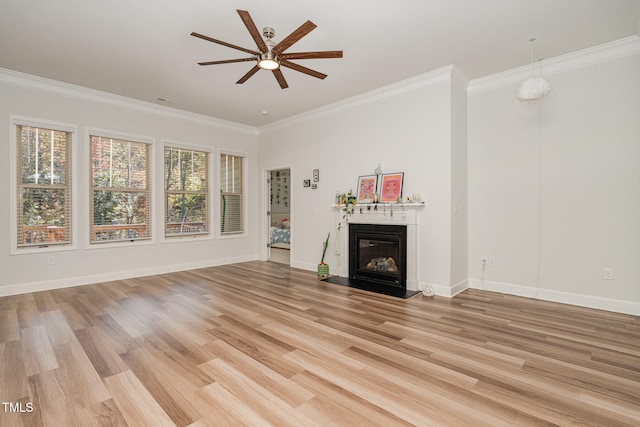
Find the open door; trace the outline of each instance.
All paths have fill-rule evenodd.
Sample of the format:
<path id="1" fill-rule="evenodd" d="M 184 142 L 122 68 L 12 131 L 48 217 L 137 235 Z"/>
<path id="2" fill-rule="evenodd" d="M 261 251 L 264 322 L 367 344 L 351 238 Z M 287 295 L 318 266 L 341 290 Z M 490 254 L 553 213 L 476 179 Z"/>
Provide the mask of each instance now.
<path id="1" fill-rule="evenodd" d="M 268 227 L 269 232 L 268 243 L 269 248 L 268 255 L 269 261 L 290 265 L 291 231 L 291 199 L 290 195 L 291 183 L 291 179 L 290 168 L 269 171 L 268 186 L 268 204 L 269 208 L 267 213 Z"/>

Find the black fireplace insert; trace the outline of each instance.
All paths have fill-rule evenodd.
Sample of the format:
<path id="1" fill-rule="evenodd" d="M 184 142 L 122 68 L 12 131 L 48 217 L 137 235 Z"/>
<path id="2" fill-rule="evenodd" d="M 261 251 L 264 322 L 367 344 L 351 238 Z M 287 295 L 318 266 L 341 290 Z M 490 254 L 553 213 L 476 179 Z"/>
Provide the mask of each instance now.
<path id="1" fill-rule="evenodd" d="M 364 280 L 397 288 L 406 289 L 407 235 L 407 227 L 402 225 L 349 224 L 349 278 Z"/>

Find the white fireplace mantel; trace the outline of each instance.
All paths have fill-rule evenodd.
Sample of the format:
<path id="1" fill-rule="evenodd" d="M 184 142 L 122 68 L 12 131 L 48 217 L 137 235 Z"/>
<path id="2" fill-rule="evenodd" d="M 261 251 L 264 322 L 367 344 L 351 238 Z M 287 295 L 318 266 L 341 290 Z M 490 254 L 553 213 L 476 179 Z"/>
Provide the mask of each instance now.
<path id="1" fill-rule="evenodd" d="M 419 210 L 425 207 L 425 203 L 385 204 L 357 204 L 352 206 L 352 212 L 345 223 L 343 217 L 344 213 L 342 205 L 331 205 L 337 209 L 337 221 L 336 225 L 341 224 L 340 250 L 336 254 L 340 260 L 336 274 L 342 277 L 348 277 L 348 266 L 349 262 L 348 253 L 348 225 L 352 223 L 363 224 L 382 224 L 403 225 L 407 226 L 407 273 L 406 277 L 408 290 L 418 290 L 418 266 L 419 252 L 418 238 Z"/>
<path id="2" fill-rule="evenodd" d="M 386 204 L 379 203 L 377 204 L 357 204 L 350 207 L 352 212 L 349 216 L 348 223 L 392 224 L 401 225 L 418 225 L 418 210 L 425 207 L 425 203 Z M 344 213 L 342 205 L 331 205 L 338 209 L 339 214 L 337 220 L 344 223 L 343 217 Z"/>

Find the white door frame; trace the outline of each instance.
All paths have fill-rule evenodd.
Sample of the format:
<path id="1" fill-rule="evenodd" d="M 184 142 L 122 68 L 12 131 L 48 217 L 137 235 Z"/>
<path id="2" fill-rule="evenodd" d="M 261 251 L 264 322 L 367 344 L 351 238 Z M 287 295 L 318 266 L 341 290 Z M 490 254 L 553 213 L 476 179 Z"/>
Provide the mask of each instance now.
<path id="1" fill-rule="evenodd" d="M 260 259 L 267 262 L 270 258 L 270 247 L 266 246 L 270 243 L 270 216 L 267 215 L 267 211 L 271 210 L 270 195 L 270 185 L 268 181 L 270 178 L 270 173 L 273 171 L 283 170 L 288 169 L 290 174 L 289 191 L 289 216 L 291 220 L 291 234 L 294 235 L 293 228 L 295 227 L 292 215 L 292 192 L 293 188 L 292 184 L 293 180 L 293 167 L 289 165 L 266 168 L 262 170 L 262 200 L 261 204 L 262 210 L 260 223 L 262 231 L 260 242 L 261 247 L 260 254 Z M 291 265 L 292 256 L 293 254 L 293 244 L 291 244 L 289 253 L 290 257 L 289 265 Z"/>

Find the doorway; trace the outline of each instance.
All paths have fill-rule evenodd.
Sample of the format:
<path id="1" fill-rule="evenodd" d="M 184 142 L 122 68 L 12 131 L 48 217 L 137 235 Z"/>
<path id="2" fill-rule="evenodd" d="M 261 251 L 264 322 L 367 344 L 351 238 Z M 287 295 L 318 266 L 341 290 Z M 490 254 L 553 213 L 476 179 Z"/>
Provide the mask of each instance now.
<path id="1" fill-rule="evenodd" d="M 268 212 L 268 228 L 269 232 L 268 241 L 268 260 L 274 262 L 290 265 L 291 235 L 291 175 L 289 167 L 281 169 L 268 171 L 268 203 L 269 207 Z"/>

